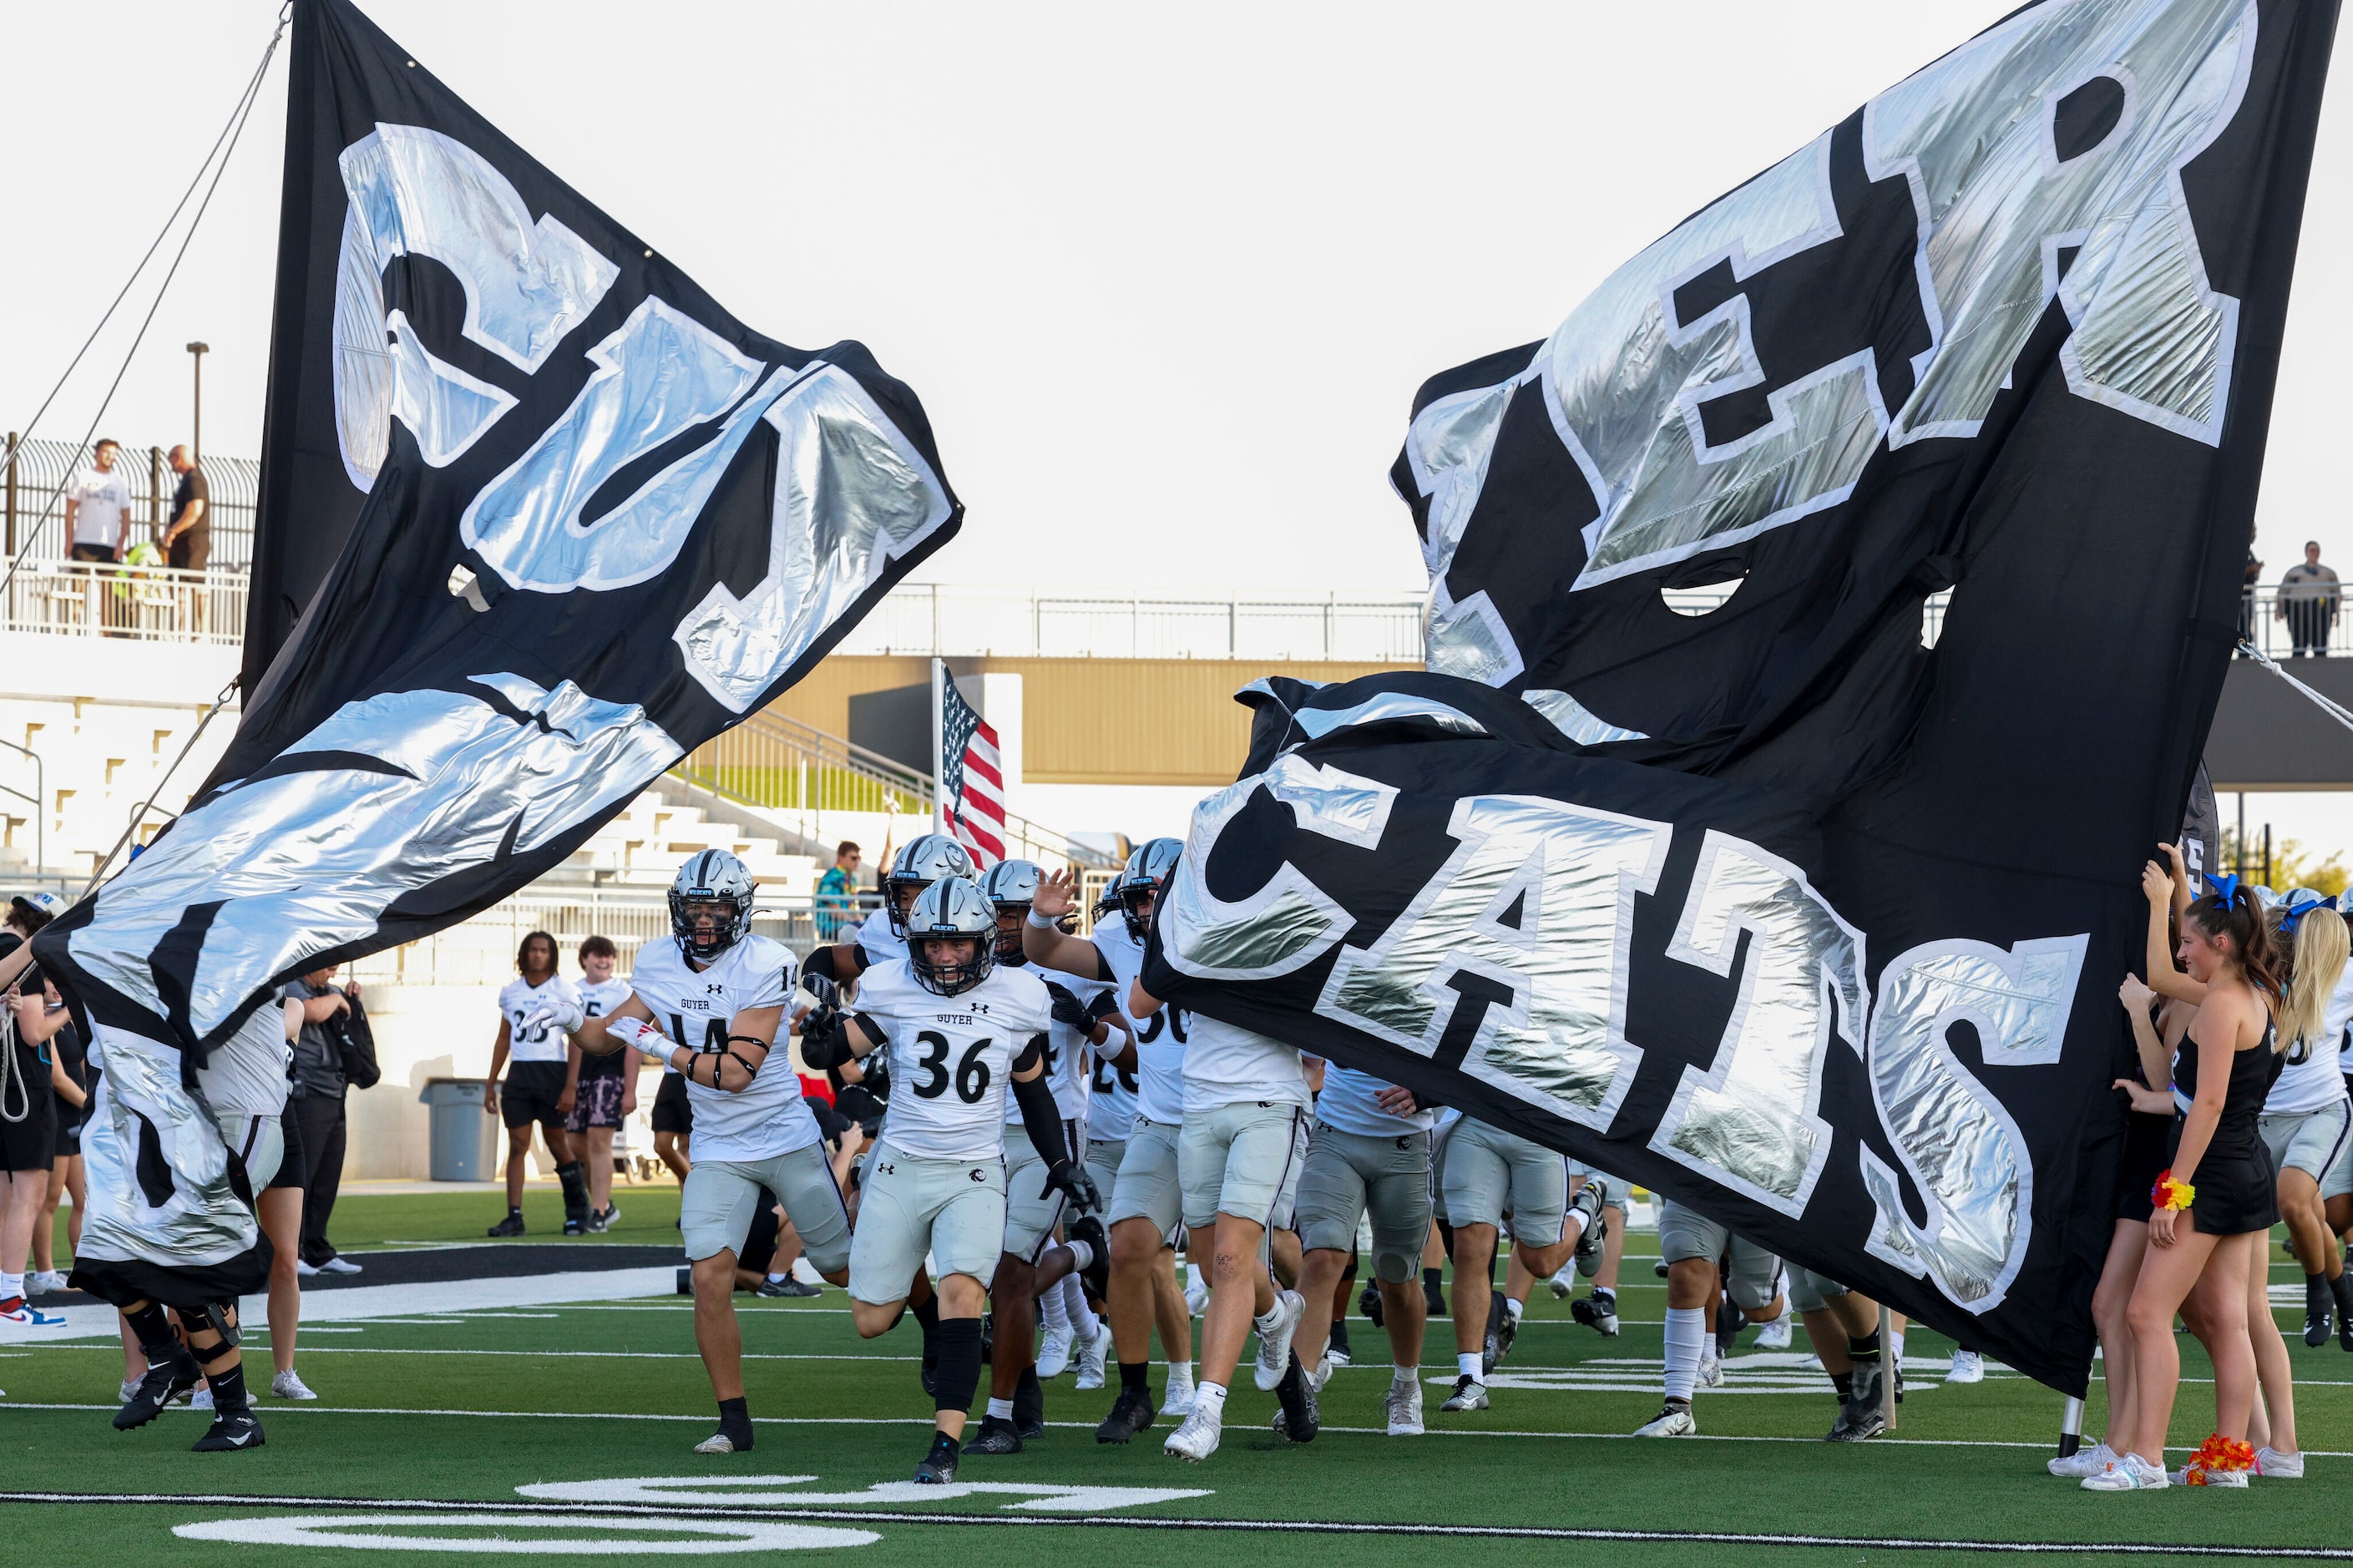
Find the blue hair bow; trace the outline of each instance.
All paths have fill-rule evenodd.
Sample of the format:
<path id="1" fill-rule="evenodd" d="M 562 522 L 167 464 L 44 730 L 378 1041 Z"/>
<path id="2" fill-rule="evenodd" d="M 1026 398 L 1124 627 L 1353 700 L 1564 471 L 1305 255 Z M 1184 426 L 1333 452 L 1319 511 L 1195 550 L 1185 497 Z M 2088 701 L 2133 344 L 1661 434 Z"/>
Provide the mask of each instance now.
<path id="1" fill-rule="evenodd" d="M 2240 877 L 2235 873 L 2218 877 L 2208 872 L 2205 876 L 2214 895 L 2227 907 L 2232 903 L 2241 882 Z"/>
<path id="2" fill-rule="evenodd" d="M 2285 908 L 2281 916 L 2280 926 L 2283 931 L 2293 932 L 2303 917 L 2314 910 L 2337 908 L 2337 900 L 2335 897 L 2316 898 L 2292 904 Z"/>

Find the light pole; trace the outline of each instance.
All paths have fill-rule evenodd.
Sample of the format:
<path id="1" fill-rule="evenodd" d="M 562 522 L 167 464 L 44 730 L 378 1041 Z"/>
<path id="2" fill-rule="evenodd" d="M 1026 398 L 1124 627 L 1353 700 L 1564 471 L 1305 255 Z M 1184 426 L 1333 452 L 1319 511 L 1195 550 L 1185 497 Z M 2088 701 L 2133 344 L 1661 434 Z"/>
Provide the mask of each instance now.
<path id="1" fill-rule="evenodd" d="M 194 401 L 193 427 L 190 446 L 192 459 L 201 465 L 201 376 L 202 356 L 210 350 L 208 344 L 201 342 L 193 342 L 186 344 L 186 350 L 191 353 L 194 366 Z"/>

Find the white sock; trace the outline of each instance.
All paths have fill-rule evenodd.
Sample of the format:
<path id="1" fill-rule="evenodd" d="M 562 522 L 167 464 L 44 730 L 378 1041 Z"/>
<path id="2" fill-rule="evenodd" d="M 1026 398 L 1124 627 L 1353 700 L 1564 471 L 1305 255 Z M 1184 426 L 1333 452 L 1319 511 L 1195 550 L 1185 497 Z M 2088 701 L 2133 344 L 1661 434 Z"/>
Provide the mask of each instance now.
<path id="1" fill-rule="evenodd" d="M 1905 1335 L 1903 1331 L 1891 1331 L 1891 1342 L 1894 1359 L 1899 1365 L 1904 1358 Z"/>
<path id="2" fill-rule="evenodd" d="M 1398 1385 L 1412 1385 L 1419 1383 L 1419 1366 L 1398 1365 L 1393 1368 L 1393 1384 Z"/>
<path id="3" fill-rule="evenodd" d="M 1470 1377 L 1472 1381 L 1483 1384 L 1482 1356 L 1480 1352 L 1458 1353 L 1458 1375 Z"/>
<path id="4" fill-rule="evenodd" d="M 1707 1326 L 1708 1312 L 1704 1309 L 1670 1309 L 1666 1311 L 1664 1328 L 1664 1392 L 1667 1399 L 1691 1401 L 1704 1347 L 1710 1338 Z"/>
<path id="5" fill-rule="evenodd" d="M 1171 1386 L 1181 1385 L 1189 1387 L 1193 1384 L 1194 1372 L 1193 1362 L 1170 1361 L 1166 1363 L 1168 1382 Z"/>
<path id="6" fill-rule="evenodd" d="M 1213 1383 L 1203 1383 L 1198 1385 L 1196 1391 L 1193 1415 L 1215 1421 L 1221 1421 L 1222 1412 L 1228 1391 L 1226 1385 Z"/>
<path id="7" fill-rule="evenodd" d="M 1073 1238 L 1064 1244 L 1074 1257 L 1072 1276 L 1084 1272 L 1093 1262 L 1093 1251 L 1090 1243 L 1081 1238 Z"/>
<path id="8" fill-rule="evenodd" d="M 1210 1288 L 1209 1273 L 1207 1267 L 1198 1263 L 1188 1262 L 1187 1266 L 1190 1286 L 1205 1291 Z"/>
<path id="9" fill-rule="evenodd" d="M 783 1272 L 770 1272 L 765 1277 L 766 1281 L 771 1283 L 784 1280 L 791 1277 L 789 1268 Z"/>
<path id="10" fill-rule="evenodd" d="M 1068 1330 L 1071 1328 L 1062 1292 L 1059 1285 L 1045 1291 L 1039 1299 L 1043 1325 L 1050 1330 Z"/>
<path id="11" fill-rule="evenodd" d="M 24 1292 L 24 1277 L 20 1274 L 0 1273 L 0 1300 L 21 1296 Z"/>
<path id="12" fill-rule="evenodd" d="M 1506 1297 L 1505 1303 L 1508 1318 L 1514 1322 L 1520 1321 L 1524 1309 L 1524 1303 L 1516 1300 Z"/>
<path id="13" fill-rule="evenodd" d="M 1011 1399 L 1001 1399 L 991 1397 L 987 1402 L 987 1413 L 989 1417 L 1010 1421 L 1013 1416 L 1013 1403 Z"/>
<path id="14" fill-rule="evenodd" d="M 1269 1333 L 1281 1323 L 1282 1308 L 1282 1294 L 1278 1289 L 1274 1304 L 1265 1313 L 1254 1315 L 1254 1325 L 1261 1334 Z"/>
<path id="15" fill-rule="evenodd" d="M 1079 1341 L 1091 1343 L 1102 1331 L 1100 1320 L 1086 1301 L 1083 1284 L 1074 1274 L 1060 1280 L 1060 1289 L 1066 1315 Z"/>

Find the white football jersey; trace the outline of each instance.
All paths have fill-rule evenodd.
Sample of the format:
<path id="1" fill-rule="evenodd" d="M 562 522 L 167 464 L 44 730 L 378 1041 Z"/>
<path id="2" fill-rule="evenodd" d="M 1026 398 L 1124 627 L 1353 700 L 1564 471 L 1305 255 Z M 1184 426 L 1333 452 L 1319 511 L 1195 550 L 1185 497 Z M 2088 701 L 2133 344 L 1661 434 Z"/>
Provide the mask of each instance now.
<path id="1" fill-rule="evenodd" d="M 734 1016 L 753 1009 L 786 1006 L 795 983 L 796 959 L 781 943 L 762 935 L 746 935 L 704 969 L 693 969 L 672 939 L 650 942 L 640 950 L 629 986 L 670 1040 L 703 1055 L 724 1052 Z M 737 1094 L 688 1078 L 687 1090 L 693 1121 L 692 1156 L 702 1160 L 757 1161 L 789 1152 L 819 1141 L 819 1129 L 804 1101 L 780 1023 L 777 1038 L 750 1086 Z"/>
<path id="2" fill-rule="evenodd" d="M 1048 1030 L 1045 1073 L 1062 1118 L 1080 1119 L 1090 1117 L 1088 1056 L 1091 1047 L 1084 1034 L 1055 1020 Z M 1048 984 L 1050 1005 L 1054 986 L 1069 991 L 1084 1006 L 1108 989 L 1107 985 L 1024 964 L 1004 965 L 998 966 L 1038 976 Z M 1020 1121 L 1018 1109 L 1008 1094 L 1006 1119 L 1008 1123 Z"/>
<path id="3" fill-rule="evenodd" d="M 868 914 L 860 925 L 847 937 L 860 950 L 868 967 L 873 967 L 904 960 L 908 952 L 905 939 L 892 928 L 887 910 L 878 908 Z"/>
<path id="4" fill-rule="evenodd" d="M 616 975 L 601 983 L 577 982 L 575 986 L 586 1017 L 597 1017 L 609 1015 L 625 1002 L 632 992 L 631 983 L 624 977 Z"/>
<path id="5" fill-rule="evenodd" d="M 1399 1117 L 1384 1109 L 1374 1096 L 1393 1085 L 1368 1074 L 1332 1063 L 1326 1065 L 1323 1089 L 1314 1100 L 1316 1119 L 1337 1131 L 1359 1136 L 1386 1137 L 1430 1129 L 1436 1121 L 1436 1111 L 1423 1107 L 1409 1117 Z"/>
<path id="6" fill-rule="evenodd" d="M 881 1139 L 902 1153 L 922 1158 L 968 1161 L 999 1157 L 1003 1152 L 1012 1063 L 1050 1026 L 1050 1000 L 1044 984 L 1033 972 L 999 966 L 977 985 L 955 996 L 942 996 L 920 985 L 907 963 L 896 963 L 868 970 L 860 978 L 856 1010 L 861 1030 L 888 1052 L 891 1094 Z"/>
<path id="7" fill-rule="evenodd" d="M 535 987 L 519 977 L 506 984 L 499 994 L 498 1005 L 510 1028 L 510 1060 L 516 1062 L 563 1062 L 567 1058 L 565 1035 L 550 1025 L 526 1028 L 524 1021 L 543 1002 L 551 999 L 547 987 L 554 987 L 554 995 L 578 1001 L 577 989 L 570 980 L 557 973 Z"/>
<path id="8" fill-rule="evenodd" d="M 1132 1115 L 1163 1125 L 1182 1125 L 1185 1105 L 1185 1061 L 1191 1018 L 1181 1007 L 1165 1004 L 1155 1014 L 1135 1022 L 1137 1056 L 1134 1104 Z M 1124 1015 L 1132 984 L 1139 973 L 1145 958 L 1145 947 L 1128 935 L 1124 922 L 1114 915 L 1098 923 L 1091 939 L 1114 976 L 1114 997 Z"/>

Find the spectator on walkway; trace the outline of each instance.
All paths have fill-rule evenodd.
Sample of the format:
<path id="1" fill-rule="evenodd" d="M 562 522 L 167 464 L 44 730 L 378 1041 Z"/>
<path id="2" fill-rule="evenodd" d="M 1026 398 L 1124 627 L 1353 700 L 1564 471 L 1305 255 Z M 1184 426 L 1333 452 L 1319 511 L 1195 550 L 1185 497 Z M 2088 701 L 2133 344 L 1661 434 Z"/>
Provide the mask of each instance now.
<path id="1" fill-rule="evenodd" d="M 70 558 L 76 562 L 120 563 L 127 547 L 132 496 L 126 473 L 119 467 L 120 445 L 111 439 L 100 439 L 94 447 L 91 464 L 75 474 L 65 494 L 65 526 L 71 541 Z"/>
<path id="2" fill-rule="evenodd" d="M 171 504 L 170 517 L 163 539 L 168 566 L 178 571 L 204 572 L 209 560 L 209 495 L 206 479 L 185 446 L 174 446 L 167 459 L 174 472 L 180 476 Z M 208 595 L 201 586 L 186 589 L 190 612 L 187 621 L 188 628 L 201 635 L 207 627 Z"/>
<path id="3" fill-rule="evenodd" d="M 301 1005 L 302 1018 L 293 1047 L 293 1079 L 289 1110 L 299 1120 L 299 1132 L 310 1167 L 302 1205 L 299 1274 L 360 1273 L 360 1266 L 340 1257 L 325 1233 L 338 1193 L 346 1144 L 345 1076 L 332 1023 L 350 1013 L 361 992 L 356 981 L 339 990 L 332 985 L 333 965 L 307 973 L 283 988 L 283 999 Z"/>
<path id="4" fill-rule="evenodd" d="M 858 874 L 861 858 L 861 847 L 853 841 L 843 841 L 838 846 L 836 863 L 820 877 L 814 903 L 818 942 L 828 945 L 839 942 L 843 927 L 854 923 L 850 918 L 857 906 Z"/>
<path id="5" fill-rule="evenodd" d="M 2265 564 L 2250 547 L 2247 552 L 2239 615 L 2238 637 L 2241 643 L 2252 646 L 2256 645 L 2255 608 L 2262 573 Z M 2244 657 L 2235 652 L 2233 657 Z"/>
<path id="6" fill-rule="evenodd" d="M 2342 595 L 2337 573 L 2320 563 L 2321 548 L 2317 542 L 2306 542 L 2304 562 L 2289 569 L 2282 577 L 2275 616 L 2287 621 L 2294 657 L 2325 657 Z"/>

